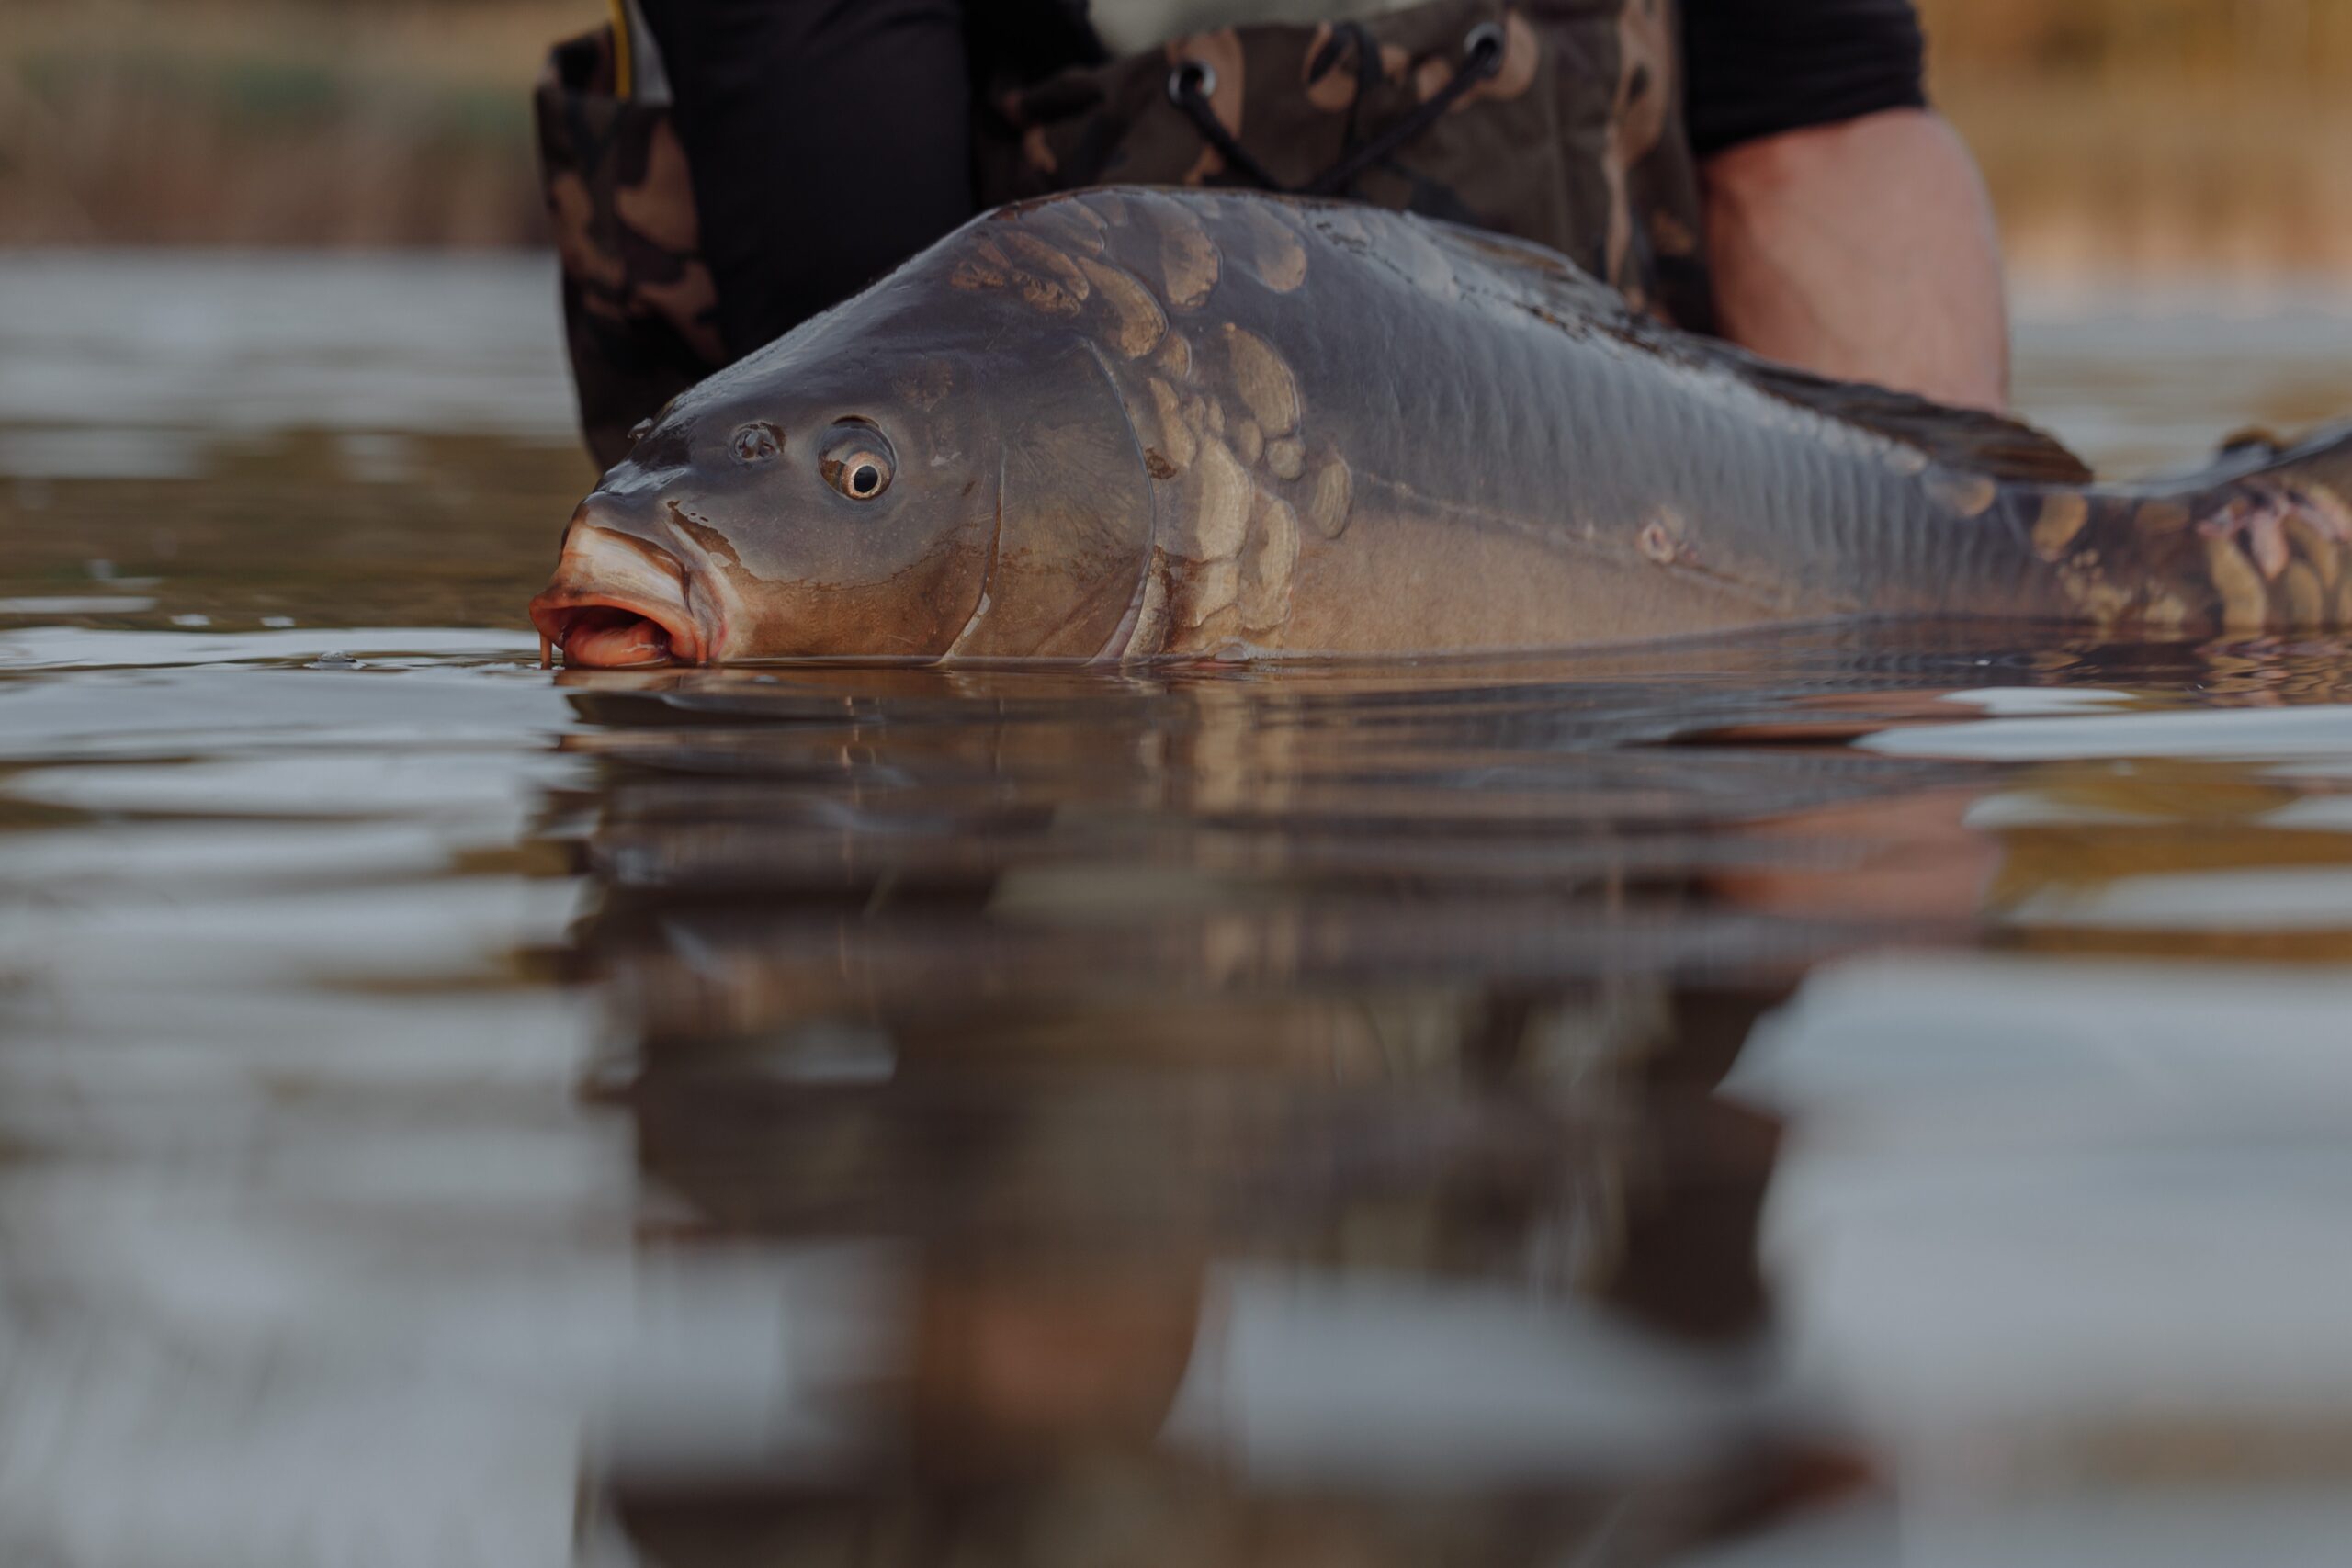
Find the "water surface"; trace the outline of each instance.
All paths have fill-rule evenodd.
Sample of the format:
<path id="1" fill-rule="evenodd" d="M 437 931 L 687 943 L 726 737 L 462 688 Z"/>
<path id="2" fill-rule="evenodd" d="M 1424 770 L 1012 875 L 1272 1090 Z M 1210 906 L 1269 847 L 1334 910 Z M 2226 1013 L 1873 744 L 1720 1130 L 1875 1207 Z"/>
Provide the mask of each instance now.
<path id="1" fill-rule="evenodd" d="M 2352 1263 L 2341 1217 L 2352 1198 L 2352 700 L 2339 642 L 2108 647 L 1944 627 L 1796 633 L 1577 658 L 1314 670 L 1006 675 L 839 670 L 549 675 L 518 617 L 586 471 L 571 446 L 548 284 L 536 265 L 160 258 L 0 263 L 0 1561 L 80 1564 L 1488 1563 L 1831 1564 L 2335 1562 L 2352 1523 Z M 2352 321 L 2320 300 L 2194 319 L 2052 300 L 2028 321 L 2023 400 L 2111 464 L 2177 463 L 2236 424 L 2352 411 Z"/>

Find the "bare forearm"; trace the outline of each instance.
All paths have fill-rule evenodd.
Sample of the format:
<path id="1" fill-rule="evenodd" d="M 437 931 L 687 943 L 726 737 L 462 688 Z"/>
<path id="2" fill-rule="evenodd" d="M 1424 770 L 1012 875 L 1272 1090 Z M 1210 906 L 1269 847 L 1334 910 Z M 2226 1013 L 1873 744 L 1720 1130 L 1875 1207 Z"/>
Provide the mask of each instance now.
<path id="1" fill-rule="evenodd" d="M 1724 335 L 1755 352 L 1838 378 L 1877 382 L 1961 405 L 2000 409 L 2007 400 L 2008 340 L 1996 231 L 1981 177 L 1964 145 L 1945 121 L 1930 112 L 1901 108 L 1828 127 L 1798 130 L 1733 147 L 1706 160 L 1702 169 L 1720 323 Z"/>

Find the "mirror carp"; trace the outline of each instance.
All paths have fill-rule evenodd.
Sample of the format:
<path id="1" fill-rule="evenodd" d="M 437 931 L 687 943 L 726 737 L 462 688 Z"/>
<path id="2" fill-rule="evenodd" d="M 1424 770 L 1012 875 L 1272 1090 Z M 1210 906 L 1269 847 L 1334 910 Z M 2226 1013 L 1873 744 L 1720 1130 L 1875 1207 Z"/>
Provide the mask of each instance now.
<path id="1" fill-rule="evenodd" d="M 1560 255 L 1523 242 L 1357 205 L 1238 193 L 1109 186 L 1000 209 L 973 220 L 860 294 L 674 399 L 579 508 L 532 619 L 569 664 L 600 666 L 819 657 L 958 661 L 1430 655 L 1567 648 L 1850 617 L 2035 619 L 2155 638 L 2352 625 L 2352 434 L 2240 439 L 2201 473 L 2172 481 L 2103 486 L 2056 441 L 2018 422 L 1805 374 L 1650 321 Z"/>

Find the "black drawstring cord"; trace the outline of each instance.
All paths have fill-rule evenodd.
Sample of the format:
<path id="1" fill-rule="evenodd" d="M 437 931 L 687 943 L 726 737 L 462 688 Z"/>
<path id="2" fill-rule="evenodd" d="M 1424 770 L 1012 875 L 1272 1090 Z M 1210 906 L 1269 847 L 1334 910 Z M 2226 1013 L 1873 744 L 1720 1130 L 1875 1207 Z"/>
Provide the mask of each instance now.
<path id="1" fill-rule="evenodd" d="M 1360 22 L 1345 21 L 1334 24 L 1330 36 L 1308 64 L 1306 78 L 1310 85 L 1319 81 L 1335 66 L 1343 51 L 1352 45 L 1356 72 L 1356 90 L 1350 100 L 1341 146 L 1352 149 L 1357 143 L 1359 128 L 1365 107 L 1378 88 L 1382 72 L 1377 44 L 1367 27 Z"/>
<path id="2" fill-rule="evenodd" d="M 1500 72 L 1506 45 L 1504 30 L 1497 24 L 1487 23 L 1474 28 L 1465 40 L 1464 61 L 1445 85 L 1425 103 L 1348 155 L 1304 188 L 1303 194 L 1323 196 L 1341 193 L 1360 176 L 1424 132 L 1478 83 Z"/>
<path id="3" fill-rule="evenodd" d="M 1477 83 L 1500 71 L 1506 42 L 1502 28 L 1487 22 L 1473 29 L 1464 39 L 1464 60 L 1446 84 L 1422 104 L 1374 138 L 1353 149 L 1318 176 L 1297 187 L 1286 187 L 1224 127 L 1209 101 L 1217 85 L 1214 68 L 1194 59 L 1179 62 L 1168 79 L 1170 99 L 1188 116 L 1204 140 L 1221 154 L 1227 166 L 1256 186 L 1273 193 L 1320 196 L 1340 194 L 1361 175 L 1422 134 Z M 1362 56 L 1360 74 L 1367 81 L 1374 77 L 1372 39 L 1360 32 L 1356 43 Z M 1364 94 L 1360 84 L 1358 103 Z"/>
<path id="4" fill-rule="evenodd" d="M 1217 86 L 1215 70 L 1205 62 L 1187 59 L 1178 63 L 1168 79 L 1169 98 L 1192 119 L 1202 136 L 1221 154 L 1227 165 L 1253 183 L 1273 192 L 1285 188 L 1225 127 L 1216 115 L 1209 98 Z"/>

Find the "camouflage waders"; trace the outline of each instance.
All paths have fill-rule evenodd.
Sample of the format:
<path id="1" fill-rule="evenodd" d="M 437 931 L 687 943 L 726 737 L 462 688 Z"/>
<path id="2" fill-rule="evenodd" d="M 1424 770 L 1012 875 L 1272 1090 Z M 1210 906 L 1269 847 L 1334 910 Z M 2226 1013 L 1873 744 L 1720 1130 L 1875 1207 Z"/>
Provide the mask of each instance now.
<path id="1" fill-rule="evenodd" d="M 715 284 L 700 253 L 699 222 L 684 155 L 665 103 L 617 95 L 612 30 L 601 30 L 556 47 L 534 95 L 544 190 L 560 265 L 568 345 L 587 446 L 601 467 L 619 460 L 632 427 L 676 394 L 727 363 L 717 325 Z"/>
<path id="2" fill-rule="evenodd" d="M 1675 0 L 1436 0 L 1359 22 L 1250 25 L 1174 39 L 1157 51 L 984 91 L 976 142 L 976 209 L 1096 183 L 1206 185 L 1334 194 L 1524 237 L 1561 251 L 1654 313 L 1697 331 L 1713 324 L 1694 162 L 1684 132 Z M 629 428 L 682 388 L 724 364 L 684 155 L 662 104 L 616 99 L 609 30 L 560 47 L 538 90 L 537 117 L 549 205 L 562 257 L 571 358 L 590 446 L 600 462 L 616 461 Z"/>

